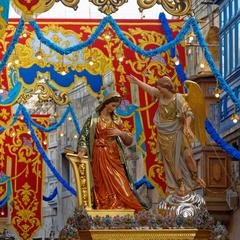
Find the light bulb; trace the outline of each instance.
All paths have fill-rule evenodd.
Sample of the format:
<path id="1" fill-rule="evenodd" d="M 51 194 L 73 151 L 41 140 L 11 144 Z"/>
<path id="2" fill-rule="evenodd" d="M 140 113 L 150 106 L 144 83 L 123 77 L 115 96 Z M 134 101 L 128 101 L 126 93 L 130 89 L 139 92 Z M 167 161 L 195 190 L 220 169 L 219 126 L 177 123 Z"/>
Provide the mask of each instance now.
<path id="1" fill-rule="evenodd" d="M 25 38 L 27 37 L 27 33 L 25 31 L 23 34 L 24 39 Z"/>
<path id="2" fill-rule="evenodd" d="M 232 120 L 235 125 L 239 120 L 239 117 L 235 112 L 231 117 L 230 119 Z"/>
<path id="3" fill-rule="evenodd" d="M 123 62 L 124 57 L 121 55 L 120 54 L 118 60 L 121 62 Z"/>
<path id="4" fill-rule="evenodd" d="M 15 58 L 14 62 L 15 64 L 19 64 L 20 62 L 18 58 Z"/>
<path id="5" fill-rule="evenodd" d="M 200 68 L 203 69 L 204 69 L 205 65 L 202 61 L 200 64 Z"/>
<path id="6" fill-rule="evenodd" d="M 111 34 L 109 30 L 108 29 L 105 33 L 105 38 L 106 40 L 110 40 L 111 38 Z"/>
<path id="7" fill-rule="evenodd" d="M 67 74 L 65 70 L 63 70 L 62 72 L 61 70 L 61 75 L 64 76 Z"/>
<path id="8" fill-rule="evenodd" d="M 144 73 L 144 76 L 147 77 L 151 74 L 150 70 L 148 69 L 146 69 Z"/>
<path id="9" fill-rule="evenodd" d="M 221 91 L 217 86 L 213 92 L 214 96 L 217 98 L 219 98 L 221 93 Z"/>
<path id="10" fill-rule="evenodd" d="M 189 37 L 189 42 L 191 43 L 194 39 L 194 37 L 192 36 Z"/>
<path id="11" fill-rule="evenodd" d="M 4 89 L 0 88 L 0 94 L 4 93 Z"/>
<path id="12" fill-rule="evenodd" d="M 77 133 L 76 135 L 75 133 L 74 138 L 77 139 L 78 137 Z"/>
<path id="13" fill-rule="evenodd" d="M 66 68 L 63 66 L 62 65 L 59 69 L 60 74 L 63 76 L 65 76 L 67 73 Z"/>
<path id="14" fill-rule="evenodd" d="M 1 215 L 3 216 L 4 215 L 4 211 L 1 211 Z"/>
<path id="15" fill-rule="evenodd" d="M 233 119 L 233 123 L 235 124 L 239 121 L 236 119 L 237 118 Z"/>
<path id="16" fill-rule="evenodd" d="M 39 60 L 43 59 L 44 55 L 42 50 L 40 48 L 36 53 L 35 55 L 37 58 Z"/>
<path id="17" fill-rule="evenodd" d="M 176 57 L 174 57 L 173 62 L 174 60 L 175 65 L 179 65 L 180 63 L 179 59 Z"/>
<path id="18" fill-rule="evenodd" d="M 195 36 L 194 33 L 191 32 L 188 36 L 189 42 L 190 43 L 193 41 Z"/>
<path id="19" fill-rule="evenodd" d="M 43 142 L 44 145 L 47 145 L 47 141 L 45 139 Z"/>
<path id="20" fill-rule="evenodd" d="M 72 117 L 70 115 L 68 118 L 69 121 L 72 121 Z"/>
<path id="21" fill-rule="evenodd" d="M 64 133 L 62 131 L 60 134 L 60 137 L 63 137 L 64 135 Z"/>

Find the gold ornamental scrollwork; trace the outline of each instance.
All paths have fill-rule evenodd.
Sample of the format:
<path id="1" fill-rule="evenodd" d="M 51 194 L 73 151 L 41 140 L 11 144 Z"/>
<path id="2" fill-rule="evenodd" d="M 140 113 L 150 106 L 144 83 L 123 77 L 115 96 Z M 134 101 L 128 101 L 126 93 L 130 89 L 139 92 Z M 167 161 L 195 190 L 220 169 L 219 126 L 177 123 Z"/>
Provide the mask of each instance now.
<path id="1" fill-rule="evenodd" d="M 139 4 L 139 9 L 141 12 L 146 9 L 153 7 L 156 4 L 161 4 L 164 9 L 165 10 L 170 14 L 174 16 L 183 16 L 189 14 L 189 13 L 191 9 L 191 1 L 189 0 L 137 0 L 138 6 Z"/>
<path id="2" fill-rule="evenodd" d="M 34 92 L 39 91 L 41 92 L 38 95 L 39 100 L 43 101 L 47 101 L 51 99 L 57 104 L 60 105 L 65 105 L 69 103 L 70 102 L 69 97 L 69 95 L 65 92 L 61 92 L 57 95 L 55 91 L 50 87 L 47 84 L 43 83 L 37 83 L 35 87 Z"/>
<path id="3" fill-rule="evenodd" d="M 127 0 L 89 0 L 89 2 L 91 2 L 98 7 L 98 10 L 107 15 L 109 15 L 117 11 L 119 10 L 117 9 L 125 3 L 129 1 Z"/>
<path id="4" fill-rule="evenodd" d="M 79 4 L 80 0 L 56 0 L 56 2 L 57 2 L 61 1 L 65 6 L 73 8 L 75 10 L 77 10 L 78 6 L 78 2 Z"/>
<path id="5" fill-rule="evenodd" d="M 56 91 L 55 91 L 45 83 L 37 83 L 32 91 L 28 92 L 23 92 L 25 93 L 21 94 L 17 101 L 17 102 L 21 104 L 25 104 L 36 92 L 40 92 L 38 94 L 38 99 L 41 101 L 46 101 L 53 100 L 56 104 L 60 105 L 64 105 L 69 104 L 70 101 L 69 96 L 66 92 L 61 92 L 57 94 Z"/>

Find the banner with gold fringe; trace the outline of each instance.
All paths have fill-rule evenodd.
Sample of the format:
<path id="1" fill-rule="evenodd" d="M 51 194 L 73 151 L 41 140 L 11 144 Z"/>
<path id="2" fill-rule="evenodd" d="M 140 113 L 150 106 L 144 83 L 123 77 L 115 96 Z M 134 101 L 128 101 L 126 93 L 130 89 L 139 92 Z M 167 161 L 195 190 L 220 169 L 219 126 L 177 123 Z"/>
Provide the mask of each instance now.
<path id="1" fill-rule="evenodd" d="M 27 127 L 21 116 L 13 126 L 8 127 L 0 136 L 0 140 L 1 156 L 5 156 L 5 162 L 11 169 L 11 176 L 10 180 L 12 185 L 11 212 L 11 223 L 17 234 L 20 238 L 26 240 L 31 239 L 33 234 L 42 226 L 42 204 L 43 170 L 43 160 L 34 143 Z M 44 149 L 46 150 L 47 142 L 47 134 L 36 128 L 36 134 Z M 38 123 L 45 127 L 48 126 L 48 116 L 35 115 L 31 118 Z"/>

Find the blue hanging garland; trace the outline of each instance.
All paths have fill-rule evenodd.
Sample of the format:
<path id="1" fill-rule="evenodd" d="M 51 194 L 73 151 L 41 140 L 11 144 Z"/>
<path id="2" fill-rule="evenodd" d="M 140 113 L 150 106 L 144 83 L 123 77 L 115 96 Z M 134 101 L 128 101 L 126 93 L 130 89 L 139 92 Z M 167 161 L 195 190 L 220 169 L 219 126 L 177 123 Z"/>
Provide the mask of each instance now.
<path id="1" fill-rule="evenodd" d="M 1 73 L 6 64 L 14 49 L 16 44 L 17 44 L 20 36 L 22 32 L 24 25 L 24 21 L 21 19 L 20 19 L 17 27 L 12 40 L 7 49 L 4 55 L 0 64 L 0 73 Z"/>
<path id="2" fill-rule="evenodd" d="M 148 190 L 149 189 L 154 189 L 154 187 L 151 183 L 147 178 L 144 174 L 144 176 L 142 178 L 134 182 L 134 187 L 135 185 L 136 189 L 139 189 L 142 185 L 146 184 Z"/>
<path id="3" fill-rule="evenodd" d="M 159 15 L 159 19 L 162 24 L 163 30 L 166 36 L 167 41 L 169 42 L 173 40 L 172 33 L 172 31 L 168 23 L 168 21 L 164 13 L 160 13 Z M 183 85 L 184 85 L 184 81 L 187 79 L 185 73 L 181 64 L 180 62 L 178 65 L 175 65 L 175 69 L 177 73 L 178 77 L 182 84 Z M 171 48 L 171 58 L 174 58 L 175 56 L 175 48 Z"/>
<path id="4" fill-rule="evenodd" d="M 39 152 L 43 158 L 45 162 L 54 175 L 62 185 L 74 195 L 76 196 L 76 190 L 68 184 L 64 178 L 60 175 L 54 166 L 49 159 L 47 155 L 41 145 L 36 135 L 32 126 L 31 127 L 31 122 L 30 117 L 26 109 L 22 105 L 22 113 L 24 116 L 24 120 L 28 128 L 31 132 L 32 139 L 33 139 Z"/>
<path id="5" fill-rule="evenodd" d="M 109 16 L 103 18 L 101 22 L 98 26 L 93 34 L 85 41 L 84 41 L 81 43 L 71 47 L 64 49 L 56 45 L 56 44 L 45 37 L 44 36 L 40 29 L 38 25 L 35 21 L 30 21 L 30 25 L 32 26 L 36 33 L 37 37 L 42 43 L 46 45 L 51 49 L 55 50 L 57 52 L 62 55 L 67 55 L 72 53 L 73 52 L 78 51 L 84 48 L 89 46 L 94 43 L 100 34 L 101 34 L 105 27 L 108 22 Z"/>
<path id="6" fill-rule="evenodd" d="M 5 197 L 1 200 L 0 201 L 0 208 L 1 208 L 6 205 L 10 198 L 12 194 L 12 192 L 10 178 L 9 176 L 3 176 L 0 180 L 0 184 L 2 184 L 6 182 L 7 182 L 7 192 Z"/>
<path id="7" fill-rule="evenodd" d="M 164 32 L 167 40 L 169 42 L 173 40 L 172 31 L 170 27 L 169 26 L 168 21 L 164 13 L 162 11 L 159 15 L 159 21 L 161 22 L 163 29 Z M 175 47 L 172 47 L 170 50 L 170 57 L 173 58 L 175 57 Z"/>
<path id="8" fill-rule="evenodd" d="M 16 122 L 21 111 L 21 105 L 19 105 L 14 116 L 12 123 L 9 125 L 11 126 Z M 0 127 L 0 133 L 1 133 L 5 130 L 6 130 L 7 127 Z"/>
<path id="9" fill-rule="evenodd" d="M 127 46 L 134 51 L 146 57 L 151 57 L 166 51 L 178 44 L 184 39 L 184 37 L 188 32 L 190 28 L 193 18 L 189 18 L 185 23 L 183 27 L 178 34 L 175 39 L 174 39 L 168 43 L 160 47 L 153 49 L 149 50 L 145 50 L 141 48 L 133 43 L 124 35 L 114 19 L 110 16 L 108 16 L 103 18 L 100 24 L 95 31 L 90 37 L 89 39 L 81 43 L 71 47 L 64 49 L 58 46 L 53 42 L 46 38 L 41 31 L 41 30 L 35 21 L 31 21 L 30 23 L 34 30 L 35 30 L 37 37 L 41 42 L 57 52 L 62 55 L 67 55 L 80 50 L 91 45 L 92 43 L 96 41 L 99 36 L 104 29 L 107 23 L 109 23 L 112 27 L 121 41 Z"/>
<path id="10" fill-rule="evenodd" d="M 192 21 L 192 27 L 198 41 L 201 47 L 202 48 L 206 59 L 212 72 L 218 81 L 220 88 L 221 88 L 229 95 L 232 100 L 236 105 L 237 109 L 239 109 L 240 111 L 240 104 L 239 100 L 236 96 L 235 94 L 230 87 L 227 82 L 222 76 L 217 67 L 208 49 L 207 43 L 206 43 L 198 25 L 197 21 L 194 18 L 194 21 Z"/>
<path id="11" fill-rule="evenodd" d="M 55 187 L 54 191 L 47 197 L 43 196 L 43 200 L 48 202 L 52 200 L 57 196 L 58 192 L 57 187 Z"/>
<path id="12" fill-rule="evenodd" d="M 225 142 L 219 135 L 213 127 L 211 123 L 207 118 L 205 121 L 205 127 L 208 133 L 211 137 L 218 145 L 220 147 L 231 156 L 236 159 L 240 160 L 240 152 L 231 145 Z"/>
<path id="13" fill-rule="evenodd" d="M 70 107 L 67 107 L 60 120 L 58 120 L 60 121 L 51 126 L 47 128 L 35 122 L 31 117 L 32 116 L 29 116 L 31 124 L 36 127 L 42 131 L 46 132 L 50 132 L 55 130 L 64 123 L 65 120 L 70 111 Z"/>
<path id="14" fill-rule="evenodd" d="M 80 125 L 79 127 L 78 120 L 74 111 L 72 107 L 71 106 L 70 104 L 69 106 L 69 110 L 72 116 L 75 127 L 78 134 L 82 133 L 81 132 Z"/>

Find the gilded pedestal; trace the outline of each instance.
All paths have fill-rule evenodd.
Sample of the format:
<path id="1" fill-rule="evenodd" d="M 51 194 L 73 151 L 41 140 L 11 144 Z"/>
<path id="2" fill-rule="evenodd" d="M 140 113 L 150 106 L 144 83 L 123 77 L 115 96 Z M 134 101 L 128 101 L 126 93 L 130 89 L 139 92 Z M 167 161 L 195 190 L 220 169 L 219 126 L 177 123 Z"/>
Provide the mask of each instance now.
<path id="1" fill-rule="evenodd" d="M 187 229 L 157 229 L 159 230 L 151 229 L 128 230 L 121 229 L 117 229 L 115 230 L 89 230 L 79 231 L 80 240 L 115 240 L 119 239 L 124 240 L 208 240 L 210 235 L 210 231 L 209 230 Z"/>

